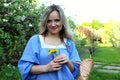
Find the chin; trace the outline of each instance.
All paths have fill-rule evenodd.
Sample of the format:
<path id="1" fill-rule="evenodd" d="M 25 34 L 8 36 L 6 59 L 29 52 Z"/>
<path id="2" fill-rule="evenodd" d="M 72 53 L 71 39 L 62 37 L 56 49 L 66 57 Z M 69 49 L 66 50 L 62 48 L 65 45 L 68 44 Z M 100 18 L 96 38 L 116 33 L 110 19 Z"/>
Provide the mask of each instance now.
<path id="1" fill-rule="evenodd" d="M 56 35 L 54 34 L 58 34 L 58 32 L 51 32 L 51 34 Z"/>

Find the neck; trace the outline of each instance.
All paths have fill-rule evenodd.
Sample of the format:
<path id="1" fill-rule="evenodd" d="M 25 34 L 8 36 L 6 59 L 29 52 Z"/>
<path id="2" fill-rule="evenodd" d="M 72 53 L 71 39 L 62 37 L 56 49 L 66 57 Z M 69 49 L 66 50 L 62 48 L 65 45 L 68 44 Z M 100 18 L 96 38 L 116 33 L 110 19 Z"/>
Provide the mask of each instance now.
<path id="1" fill-rule="evenodd" d="M 45 43 L 49 45 L 58 45 L 62 43 L 61 39 L 60 39 L 59 35 L 55 34 L 47 34 L 44 38 Z"/>
<path id="2" fill-rule="evenodd" d="M 47 37 L 56 38 L 60 38 L 59 34 L 51 34 L 49 33 L 45 36 Z"/>

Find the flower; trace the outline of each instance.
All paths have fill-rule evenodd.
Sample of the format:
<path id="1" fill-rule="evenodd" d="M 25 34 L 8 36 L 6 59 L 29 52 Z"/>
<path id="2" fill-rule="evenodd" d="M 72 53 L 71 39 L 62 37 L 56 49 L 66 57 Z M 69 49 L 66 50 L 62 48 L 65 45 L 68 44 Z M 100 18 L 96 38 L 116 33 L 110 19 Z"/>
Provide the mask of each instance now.
<path id="1" fill-rule="evenodd" d="M 7 19 L 3 19 L 2 18 L 3 22 L 8 22 L 8 20 Z"/>
<path id="2" fill-rule="evenodd" d="M 26 17 L 24 14 L 22 17 L 21 15 L 21 20 L 24 21 Z"/>
<path id="3" fill-rule="evenodd" d="M 29 23 L 29 27 L 32 27 L 32 25 L 33 24 Z"/>
<path id="4" fill-rule="evenodd" d="M 52 48 L 54 49 L 49 49 L 48 52 L 49 54 L 53 54 L 54 57 L 56 57 L 56 52 L 58 52 L 58 49 L 56 48 Z"/>
<path id="5" fill-rule="evenodd" d="M 2 4 L 5 6 L 3 7 L 8 7 L 10 5 L 6 3 Z"/>

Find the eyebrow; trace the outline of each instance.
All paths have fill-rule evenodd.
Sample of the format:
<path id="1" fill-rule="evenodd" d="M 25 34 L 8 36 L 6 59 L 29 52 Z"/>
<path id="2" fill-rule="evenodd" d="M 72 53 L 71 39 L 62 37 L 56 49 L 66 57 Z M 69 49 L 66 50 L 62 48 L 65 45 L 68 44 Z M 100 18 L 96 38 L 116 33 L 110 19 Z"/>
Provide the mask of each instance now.
<path id="1" fill-rule="evenodd" d="M 60 21 L 62 19 L 54 19 L 54 21 Z M 53 21 L 49 19 L 48 18 L 47 22 Z"/>

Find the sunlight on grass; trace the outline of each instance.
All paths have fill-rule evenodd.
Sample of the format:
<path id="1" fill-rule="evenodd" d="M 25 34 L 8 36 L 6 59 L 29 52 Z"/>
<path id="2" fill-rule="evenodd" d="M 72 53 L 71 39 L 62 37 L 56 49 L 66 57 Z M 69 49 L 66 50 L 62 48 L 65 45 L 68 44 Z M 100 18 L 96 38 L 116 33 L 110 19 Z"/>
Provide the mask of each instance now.
<path id="1" fill-rule="evenodd" d="M 98 44 L 98 46 L 103 47 L 111 47 L 113 45 L 110 43 L 106 44 Z"/>
<path id="2" fill-rule="evenodd" d="M 98 48 L 95 53 L 94 60 L 97 61 L 108 63 L 120 63 L 120 52 L 119 54 L 120 50 L 119 49 L 112 47 L 98 47 Z"/>
<path id="3" fill-rule="evenodd" d="M 99 44 L 99 45 L 96 50 L 92 58 L 93 58 L 95 62 L 99 62 L 110 63 L 120 63 L 120 49 L 113 47 L 109 44 Z M 91 57 L 90 56 L 90 54 L 88 53 L 84 54 L 86 55 L 81 55 L 81 59 L 83 60 L 83 59 Z"/>

